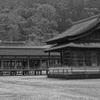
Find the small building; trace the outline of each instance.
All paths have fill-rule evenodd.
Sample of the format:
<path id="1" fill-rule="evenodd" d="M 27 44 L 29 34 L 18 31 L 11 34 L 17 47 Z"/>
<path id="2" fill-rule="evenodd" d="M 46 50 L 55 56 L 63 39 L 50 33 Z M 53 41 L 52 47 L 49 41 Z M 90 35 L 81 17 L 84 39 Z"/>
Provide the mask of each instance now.
<path id="1" fill-rule="evenodd" d="M 48 63 L 48 59 L 49 59 L 47 54 L 44 51 L 44 49 L 49 48 L 46 46 L 29 46 L 24 44 L 26 43 L 22 42 L 13 42 L 3 41 L 5 42 L 0 42 L 0 75 L 33 75 L 42 74 L 43 71 L 47 71 Z M 59 56 L 57 55 L 52 55 L 52 57 L 50 58 L 52 58 L 54 62 L 53 63 L 57 62 L 59 58 Z"/>
<path id="2" fill-rule="evenodd" d="M 100 79 L 100 15 L 98 15 L 73 23 L 73 26 L 69 29 L 63 33 L 58 35 L 58 36 L 51 39 L 46 42 L 48 45 L 52 45 L 52 47 L 48 49 L 45 51 L 49 53 L 49 56 L 51 52 L 58 52 L 60 55 L 60 62 L 61 62 L 59 66 L 57 67 L 52 67 L 50 64 L 49 69 L 48 77 L 65 78 L 95 78 L 99 77 Z"/>

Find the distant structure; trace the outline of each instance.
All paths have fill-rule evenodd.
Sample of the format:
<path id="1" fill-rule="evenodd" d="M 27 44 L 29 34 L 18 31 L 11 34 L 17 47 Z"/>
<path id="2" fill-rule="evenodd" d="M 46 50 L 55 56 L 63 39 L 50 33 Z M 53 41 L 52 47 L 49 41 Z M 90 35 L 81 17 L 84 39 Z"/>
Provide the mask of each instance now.
<path id="1" fill-rule="evenodd" d="M 54 38 L 51 39 L 46 42 L 48 44 L 53 46 L 45 51 L 49 53 L 49 55 L 53 52 L 59 52 L 60 54 L 60 59 L 61 65 L 57 66 L 59 67 L 54 67 L 51 65 L 49 65 L 49 70 L 48 77 L 59 78 L 68 78 L 66 79 L 73 78 L 100 78 L 100 15 L 96 15 L 96 16 L 91 17 L 77 22 L 73 24 L 73 26 L 69 29 L 63 33 Z"/>
<path id="2" fill-rule="evenodd" d="M 47 54 L 45 52 L 44 54 L 44 49 L 49 48 L 46 46 L 27 46 L 25 43 L 25 42 L 4 41 L 2 42 L 1 40 L 0 45 L 0 76 L 4 75 L 8 76 L 7 75 L 11 76 L 9 75 L 41 75 L 43 71 L 47 71 L 48 63 L 49 63 L 48 61 L 49 59 Z M 52 55 L 52 61 L 50 62 L 54 63 L 58 63 L 59 60 L 59 56 L 57 55 Z"/>

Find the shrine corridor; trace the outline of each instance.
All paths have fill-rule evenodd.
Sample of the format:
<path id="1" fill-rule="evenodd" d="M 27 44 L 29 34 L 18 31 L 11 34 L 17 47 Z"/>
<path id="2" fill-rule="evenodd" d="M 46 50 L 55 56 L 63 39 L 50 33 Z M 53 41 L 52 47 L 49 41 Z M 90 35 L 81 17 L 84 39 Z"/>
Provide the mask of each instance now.
<path id="1" fill-rule="evenodd" d="M 65 80 L 53 79 L 49 79 L 45 76 L 13 76 L 7 77 L 9 76 L 3 76 L 5 77 L 0 77 L 0 100 L 100 100 L 100 79 L 93 79 L 75 80 Z"/>

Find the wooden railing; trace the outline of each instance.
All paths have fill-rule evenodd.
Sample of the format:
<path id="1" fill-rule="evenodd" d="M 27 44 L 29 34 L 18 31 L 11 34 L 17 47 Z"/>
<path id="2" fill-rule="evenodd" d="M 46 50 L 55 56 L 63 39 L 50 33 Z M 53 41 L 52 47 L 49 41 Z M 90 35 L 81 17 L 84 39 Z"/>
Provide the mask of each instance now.
<path id="1" fill-rule="evenodd" d="M 26 75 L 46 75 L 48 71 L 47 69 L 15 69 L 17 70 L 13 69 L 0 69 L 0 76 L 4 75 L 5 76 L 9 76 L 7 75 L 12 76 L 18 76 L 21 75 L 19 76 Z"/>
<path id="2" fill-rule="evenodd" d="M 100 67 L 57 67 L 53 68 L 49 68 L 49 70 L 48 74 L 82 74 L 80 73 L 84 74 L 82 73 L 87 74 L 96 73 L 100 73 Z"/>

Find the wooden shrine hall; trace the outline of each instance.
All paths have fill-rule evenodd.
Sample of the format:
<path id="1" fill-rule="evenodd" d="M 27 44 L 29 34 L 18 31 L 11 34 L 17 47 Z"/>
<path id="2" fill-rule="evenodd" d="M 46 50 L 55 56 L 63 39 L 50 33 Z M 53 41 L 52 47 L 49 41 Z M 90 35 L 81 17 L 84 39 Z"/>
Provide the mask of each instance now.
<path id="1" fill-rule="evenodd" d="M 47 71 L 48 63 L 48 59 L 49 59 L 47 54 L 44 51 L 44 49 L 49 48 L 46 46 L 28 46 L 24 44 L 26 43 L 22 42 L 14 42 L 2 41 L 4 42 L 0 42 L 0 76 L 3 75 L 38 75 L 42 74 L 43 71 Z M 59 56 L 57 55 L 52 55 L 52 63 L 57 63 L 59 60 Z"/>
<path id="2" fill-rule="evenodd" d="M 48 45 L 52 45 L 51 48 L 44 50 L 50 54 L 52 52 L 56 52 L 60 53 L 61 64 L 59 66 L 55 67 L 49 65 L 49 70 L 48 77 L 65 78 L 85 78 L 100 78 L 100 15 L 96 15 L 86 19 L 84 19 L 80 21 L 73 23 L 72 27 L 68 29 L 68 30 L 63 33 L 58 35 L 58 36 L 51 39 L 46 42 Z"/>

